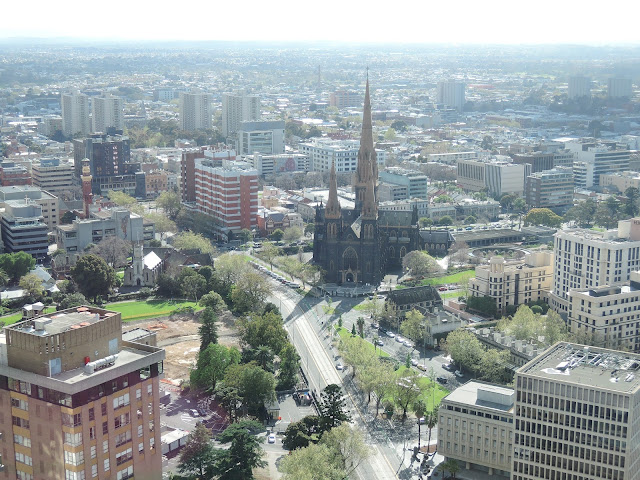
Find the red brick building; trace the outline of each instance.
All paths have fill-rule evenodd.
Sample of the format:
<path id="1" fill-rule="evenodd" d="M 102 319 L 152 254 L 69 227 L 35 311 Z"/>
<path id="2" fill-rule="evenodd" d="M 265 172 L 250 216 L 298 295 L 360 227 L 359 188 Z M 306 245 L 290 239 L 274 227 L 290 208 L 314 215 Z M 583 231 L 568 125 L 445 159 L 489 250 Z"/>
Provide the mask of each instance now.
<path id="1" fill-rule="evenodd" d="M 11 186 L 32 185 L 32 178 L 27 169 L 10 161 L 4 161 L 0 163 L 0 186 Z"/>

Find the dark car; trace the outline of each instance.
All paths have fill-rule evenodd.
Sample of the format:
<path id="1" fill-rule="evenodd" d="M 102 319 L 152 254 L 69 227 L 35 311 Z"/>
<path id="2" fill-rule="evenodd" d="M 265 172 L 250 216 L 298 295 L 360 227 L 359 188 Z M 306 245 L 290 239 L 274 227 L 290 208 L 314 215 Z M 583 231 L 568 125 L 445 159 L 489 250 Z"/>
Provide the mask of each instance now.
<path id="1" fill-rule="evenodd" d="M 207 411 L 205 409 L 201 408 L 197 408 L 198 413 L 203 417 L 207 416 Z"/>
<path id="2" fill-rule="evenodd" d="M 446 384 L 448 382 L 447 378 L 439 376 L 438 378 L 437 376 L 437 381 L 443 384 Z"/>
<path id="3" fill-rule="evenodd" d="M 388 330 L 382 327 L 380 327 L 379 326 L 378 331 L 382 333 L 386 333 L 387 331 Z"/>

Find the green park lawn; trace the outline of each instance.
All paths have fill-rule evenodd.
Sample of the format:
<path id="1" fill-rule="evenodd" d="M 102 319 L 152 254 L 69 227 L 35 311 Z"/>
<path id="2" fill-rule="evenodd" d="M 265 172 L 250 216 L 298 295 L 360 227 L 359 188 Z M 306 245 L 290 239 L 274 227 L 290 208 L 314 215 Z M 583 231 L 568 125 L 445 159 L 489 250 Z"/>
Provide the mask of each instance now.
<path id="1" fill-rule="evenodd" d="M 195 302 L 187 301 L 145 300 L 140 301 L 120 302 L 105 304 L 104 309 L 121 312 L 123 322 L 138 320 L 154 318 L 168 315 L 175 310 L 179 308 L 192 307 L 199 311 L 201 309 Z"/>
<path id="2" fill-rule="evenodd" d="M 10 325 L 15 323 L 21 320 L 22 318 L 22 312 L 21 312 L 14 314 L 3 317 L 0 317 L 0 321 L 1 321 L 5 323 L 5 325 Z"/>
<path id="3" fill-rule="evenodd" d="M 460 272 L 454 274 L 443 276 L 424 279 L 421 283 L 423 285 L 440 285 L 447 284 L 464 283 L 469 279 L 475 277 L 475 270 L 468 270 Z"/>
<path id="4" fill-rule="evenodd" d="M 376 347 L 369 341 L 365 340 L 365 344 L 370 350 L 374 351 L 383 357 L 389 357 L 390 355 L 382 350 Z M 341 327 L 336 327 L 336 331 L 341 338 L 347 338 L 351 336 L 351 332 L 346 329 L 347 328 Z"/>

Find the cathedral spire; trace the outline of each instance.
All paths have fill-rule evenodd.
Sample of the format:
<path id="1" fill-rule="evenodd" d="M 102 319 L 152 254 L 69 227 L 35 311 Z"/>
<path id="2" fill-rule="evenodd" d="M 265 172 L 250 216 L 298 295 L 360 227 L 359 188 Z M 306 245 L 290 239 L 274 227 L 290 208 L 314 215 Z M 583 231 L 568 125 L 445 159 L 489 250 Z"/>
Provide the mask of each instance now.
<path id="1" fill-rule="evenodd" d="M 354 188 L 356 196 L 356 210 L 362 211 L 363 205 L 367 190 L 372 179 L 373 189 L 372 194 L 375 203 L 378 173 L 377 158 L 373 142 L 372 119 L 369 82 L 367 71 L 367 75 L 363 113 L 363 119 L 357 167 L 355 177 Z"/>
<path id="2" fill-rule="evenodd" d="M 364 200 L 362 208 L 362 217 L 368 219 L 377 219 L 377 204 L 375 198 L 375 186 L 374 177 L 371 171 L 366 187 L 364 195 Z"/>
<path id="3" fill-rule="evenodd" d="M 329 194 L 328 199 L 325 210 L 325 218 L 331 218 L 336 219 L 341 217 L 341 210 L 337 194 L 337 179 L 335 169 L 335 159 L 332 163 L 330 172 L 329 189 Z"/>

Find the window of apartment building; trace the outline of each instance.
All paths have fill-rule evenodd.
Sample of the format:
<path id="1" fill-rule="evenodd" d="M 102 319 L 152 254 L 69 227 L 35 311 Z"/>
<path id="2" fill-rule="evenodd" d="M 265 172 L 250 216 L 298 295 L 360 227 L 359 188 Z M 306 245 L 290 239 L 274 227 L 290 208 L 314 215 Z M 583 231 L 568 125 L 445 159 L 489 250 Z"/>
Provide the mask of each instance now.
<path id="1" fill-rule="evenodd" d="M 108 440 L 104 440 L 103 443 L 103 453 L 107 453 L 109 449 L 109 442 Z"/>
<path id="2" fill-rule="evenodd" d="M 105 459 L 103 463 L 103 468 L 105 472 L 110 470 L 110 466 L 109 459 Z"/>
<path id="3" fill-rule="evenodd" d="M 15 426 L 21 427 L 22 428 L 29 429 L 29 420 L 14 416 L 12 416 L 12 424 Z"/>
<path id="4" fill-rule="evenodd" d="M 155 422 L 151 421 L 149 423 L 149 431 L 153 432 L 154 430 L 154 423 Z"/>
<path id="5" fill-rule="evenodd" d="M 150 439 L 150 448 L 153 452 L 153 450 L 155 447 L 155 439 L 156 438 L 152 437 Z"/>
<path id="6" fill-rule="evenodd" d="M 120 396 L 113 399 L 113 406 L 114 410 L 125 406 L 129 405 L 129 393 Z"/>
<path id="7" fill-rule="evenodd" d="M 152 384 L 148 384 L 147 387 L 147 395 L 149 395 L 149 396 L 153 394 L 153 388 Z"/>
<path id="8" fill-rule="evenodd" d="M 84 471 L 75 472 L 67 470 L 65 470 L 65 480 L 85 480 L 85 475 Z"/>
<path id="9" fill-rule="evenodd" d="M 64 432 L 64 443 L 68 445 L 75 446 L 82 444 L 82 434 L 81 432 L 77 433 L 72 433 Z"/>
<path id="10" fill-rule="evenodd" d="M 121 415 L 115 418 L 114 425 L 115 423 L 115 428 L 118 428 L 122 426 L 127 425 L 130 423 L 130 415 L 127 411 L 127 413 Z"/>
<path id="11" fill-rule="evenodd" d="M 19 435 L 14 434 L 14 443 L 27 447 L 31 447 L 31 441 L 29 437 L 26 437 Z"/>
<path id="12" fill-rule="evenodd" d="M 22 410 L 28 411 L 28 403 L 26 400 L 15 398 L 11 398 L 11 406 Z"/>
<path id="13" fill-rule="evenodd" d="M 125 463 L 133 457 L 133 452 L 132 448 L 128 448 L 128 449 L 117 454 L 116 455 L 116 464 L 119 465 Z"/>
<path id="14" fill-rule="evenodd" d="M 31 457 L 20 452 L 15 452 L 15 458 L 16 462 L 18 462 L 22 463 L 26 465 L 32 466 L 32 459 Z"/>
<path id="15" fill-rule="evenodd" d="M 21 471 L 22 470 L 16 470 L 16 478 L 19 480 L 33 480 L 33 475 L 29 473 Z"/>
<path id="16" fill-rule="evenodd" d="M 137 389 L 136 392 L 136 399 L 141 399 L 141 389 Z"/>
<path id="17" fill-rule="evenodd" d="M 102 403 L 101 406 L 101 414 L 104 415 L 102 416 L 107 415 L 107 407 L 106 403 Z"/>
<path id="18" fill-rule="evenodd" d="M 69 452 L 65 450 L 64 453 L 64 459 L 66 464 L 69 464 L 75 466 L 79 465 L 84 463 L 84 453 L 83 451 L 75 452 Z"/>
<path id="19" fill-rule="evenodd" d="M 120 434 L 115 437 L 115 441 L 116 447 L 117 447 L 131 441 L 131 431 L 127 431 Z"/>
<path id="20" fill-rule="evenodd" d="M 80 413 L 76 414 L 69 414 L 63 413 L 62 416 L 62 423 L 63 425 L 72 427 L 79 426 L 82 424 L 82 418 Z"/>
<path id="21" fill-rule="evenodd" d="M 102 428 L 103 434 L 108 434 L 108 423 L 106 420 L 104 423 L 103 421 Z"/>
<path id="22" fill-rule="evenodd" d="M 143 435 L 143 427 L 144 426 L 140 425 L 138 427 L 138 437 L 142 437 Z"/>
<path id="23" fill-rule="evenodd" d="M 98 473 L 97 468 L 97 464 L 95 464 L 91 466 L 91 474 L 93 478 L 97 477 Z"/>
<path id="24" fill-rule="evenodd" d="M 96 458 L 97 454 L 97 447 L 94 445 L 92 445 L 90 449 L 90 458 L 92 459 Z"/>
<path id="25" fill-rule="evenodd" d="M 129 467 L 125 469 L 118 472 L 117 475 L 117 480 L 125 480 L 133 477 L 133 466 L 129 466 Z"/>
<path id="26" fill-rule="evenodd" d="M 92 440 L 96 438 L 96 427 L 90 427 L 89 430 L 90 439 L 92 439 Z"/>
<path id="27" fill-rule="evenodd" d="M 95 411 L 93 407 L 91 408 L 89 408 L 89 421 L 95 420 Z"/>
<path id="28" fill-rule="evenodd" d="M 138 446 L 138 450 L 139 454 L 142 454 L 144 451 L 144 444 L 142 441 Z"/>

